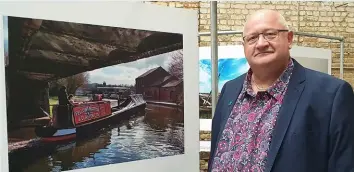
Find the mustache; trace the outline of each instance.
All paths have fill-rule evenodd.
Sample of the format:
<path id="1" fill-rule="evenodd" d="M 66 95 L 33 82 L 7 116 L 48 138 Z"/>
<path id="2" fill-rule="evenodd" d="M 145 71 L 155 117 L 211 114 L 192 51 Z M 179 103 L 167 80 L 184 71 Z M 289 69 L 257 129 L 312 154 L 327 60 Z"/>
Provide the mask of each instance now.
<path id="1" fill-rule="evenodd" d="M 263 53 L 273 53 L 275 51 L 269 50 L 266 51 L 256 52 L 255 55 L 256 56 Z"/>

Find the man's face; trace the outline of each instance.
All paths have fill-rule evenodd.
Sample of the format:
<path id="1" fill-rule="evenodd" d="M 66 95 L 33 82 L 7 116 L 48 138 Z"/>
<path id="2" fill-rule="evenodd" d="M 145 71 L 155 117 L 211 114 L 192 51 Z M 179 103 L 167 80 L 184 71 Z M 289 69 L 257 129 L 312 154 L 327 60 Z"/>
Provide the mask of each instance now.
<path id="1" fill-rule="evenodd" d="M 291 46 L 292 42 L 293 33 L 287 31 L 285 27 L 278 22 L 276 17 L 268 14 L 261 14 L 254 17 L 246 24 L 244 35 L 244 52 L 247 59 L 250 65 L 266 65 L 278 61 L 283 61 L 289 57 L 289 50 Z"/>

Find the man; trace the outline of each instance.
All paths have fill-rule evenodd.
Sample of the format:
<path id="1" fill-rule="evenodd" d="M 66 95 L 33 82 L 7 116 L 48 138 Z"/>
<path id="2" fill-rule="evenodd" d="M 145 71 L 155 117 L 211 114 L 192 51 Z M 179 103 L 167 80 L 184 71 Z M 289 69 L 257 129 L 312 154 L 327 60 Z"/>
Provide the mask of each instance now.
<path id="1" fill-rule="evenodd" d="M 59 124 L 59 126 L 64 127 L 70 126 L 72 125 L 71 120 L 72 122 L 71 112 L 71 108 L 72 104 L 69 100 L 68 97 L 67 90 L 66 86 L 62 86 L 59 90 L 58 99 L 58 103 L 59 105 L 57 111 L 57 120 Z"/>
<path id="2" fill-rule="evenodd" d="M 264 172 L 349 172 L 354 170 L 354 97 L 352 87 L 346 82 L 328 75 L 305 68 L 290 56 L 289 50 L 292 44 L 293 34 L 286 25 L 284 17 L 274 10 L 261 10 L 252 15 L 244 26 L 243 39 L 244 52 L 251 69 L 245 74 L 228 82 L 223 87 L 217 105 L 212 124 L 211 155 L 209 162 L 209 172 Z"/>

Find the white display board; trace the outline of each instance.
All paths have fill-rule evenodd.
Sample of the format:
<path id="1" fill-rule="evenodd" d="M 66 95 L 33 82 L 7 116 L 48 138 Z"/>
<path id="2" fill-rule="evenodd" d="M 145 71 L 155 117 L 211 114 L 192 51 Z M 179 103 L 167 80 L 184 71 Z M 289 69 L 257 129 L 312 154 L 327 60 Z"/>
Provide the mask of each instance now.
<path id="1" fill-rule="evenodd" d="M 317 48 L 298 46 L 294 46 L 290 51 L 291 54 L 299 63 L 305 67 L 321 72 L 331 75 L 332 57 L 332 52 L 330 49 L 326 48 Z"/>
<path id="2" fill-rule="evenodd" d="M 161 149 L 156 151 L 165 152 L 166 155 L 158 157 L 155 156 L 151 157 L 143 152 L 149 145 L 140 144 L 144 146 L 133 148 L 139 155 L 145 157 L 140 160 L 115 163 L 115 158 L 117 159 L 127 155 L 119 155 L 110 159 L 111 153 L 107 151 L 108 148 L 103 145 L 99 152 L 93 155 L 91 153 L 85 157 L 81 158 L 70 171 L 85 171 L 89 172 L 100 171 L 107 171 L 148 172 L 164 172 L 199 171 L 199 153 L 195 150 L 199 150 L 199 126 L 198 109 L 198 67 L 198 48 L 198 16 L 196 11 L 192 10 L 174 8 L 142 3 L 112 2 L 40 2 L 6 3 L 0 2 L 0 63 L 1 69 L 0 80 L 2 83 L 0 86 L 0 104 L 1 116 L 0 120 L 1 146 L 1 164 L 0 172 L 9 172 L 7 124 L 6 112 L 5 71 L 4 45 L 4 40 L 8 35 L 4 34 L 5 26 L 3 21 L 4 17 L 18 17 L 67 22 L 89 24 L 100 26 L 104 26 L 170 33 L 177 33 L 183 35 L 183 67 L 184 107 L 183 128 L 182 132 L 177 134 L 182 135 L 184 150 L 181 154 L 168 156 L 168 147 L 158 147 Z M 57 165 L 57 169 L 65 170 L 58 165 L 59 161 L 50 161 L 57 157 L 50 155 L 33 160 L 33 164 L 39 161 L 48 161 L 49 169 L 41 168 L 41 172 L 45 169 L 49 171 L 54 169 L 52 167 Z M 114 142 L 112 140 L 115 136 L 113 132 L 111 138 L 105 139 L 105 144 Z M 136 130 L 140 136 L 149 132 L 149 131 Z M 81 145 L 75 145 L 81 150 L 90 149 Z M 69 155 L 78 156 L 80 152 L 69 152 Z M 92 142 L 89 144 L 98 145 L 101 142 Z M 100 153 L 103 157 L 95 156 Z M 18 161 L 26 161 L 19 158 Z M 107 160 L 103 160 L 102 157 L 107 158 Z M 135 124 L 129 124 L 131 127 Z M 102 166 L 102 162 L 106 162 Z"/>

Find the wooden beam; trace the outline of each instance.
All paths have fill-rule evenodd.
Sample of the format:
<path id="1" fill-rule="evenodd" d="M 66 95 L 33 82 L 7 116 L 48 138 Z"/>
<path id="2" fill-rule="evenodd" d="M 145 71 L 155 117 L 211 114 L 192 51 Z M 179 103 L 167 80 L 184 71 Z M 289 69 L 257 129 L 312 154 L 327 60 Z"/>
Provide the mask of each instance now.
<path id="1" fill-rule="evenodd" d="M 56 61 L 45 59 L 36 58 L 38 59 L 31 58 L 33 59 L 26 59 L 16 66 L 16 71 L 29 72 L 39 73 L 48 74 L 52 74 L 59 77 L 64 77 L 72 75 L 83 72 L 87 70 L 87 66 L 80 65 L 80 63 L 60 63 Z"/>
<path id="2" fill-rule="evenodd" d="M 103 44 L 95 42 L 90 42 L 86 40 L 77 38 L 72 36 L 64 35 L 59 35 L 42 32 L 39 32 L 32 37 L 31 49 L 56 52 L 60 53 L 71 54 L 76 56 L 80 56 L 92 58 L 103 58 L 107 56 L 112 50 L 116 49 L 116 47 L 111 45 Z"/>
<path id="3" fill-rule="evenodd" d="M 94 58 L 88 59 L 84 57 L 76 56 L 68 54 L 63 54 L 55 52 L 39 50 L 32 50 L 28 51 L 28 56 L 16 65 L 15 69 L 21 73 L 28 78 L 39 80 L 47 80 L 58 79 L 69 76 L 77 74 L 82 72 L 89 71 L 96 69 L 110 66 L 129 62 L 144 58 L 147 58 L 152 56 L 169 52 L 183 48 L 183 45 L 179 43 L 143 53 L 137 53 L 131 54 L 126 52 L 122 52 L 118 50 L 114 51 L 110 54 L 109 58 L 98 59 Z"/>
<path id="4" fill-rule="evenodd" d="M 183 35 L 181 34 L 175 34 L 159 32 L 157 33 L 155 33 L 146 38 L 141 41 L 137 48 L 140 53 L 141 53 L 170 46 L 176 44 L 183 44 Z"/>
<path id="5" fill-rule="evenodd" d="M 46 61 L 50 61 L 53 63 L 57 63 L 58 65 L 63 64 L 73 65 L 78 66 L 87 67 L 90 65 L 89 60 L 95 58 L 90 58 L 83 56 L 79 56 L 71 54 L 56 52 L 52 51 L 38 50 L 29 50 L 26 55 L 25 59 L 26 61 L 33 60 L 39 61 L 43 60 Z"/>
<path id="6" fill-rule="evenodd" d="M 134 48 L 139 44 L 141 40 L 150 35 L 156 32 L 152 31 L 149 31 L 132 29 L 116 27 L 108 26 L 103 26 L 87 24 L 76 23 L 56 21 L 44 20 L 42 23 L 41 30 L 48 32 L 53 32 L 57 33 L 61 35 L 66 35 L 73 36 L 77 38 L 86 40 L 91 42 L 95 42 L 115 46 L 122 48 Z"/>
<path id="7" fill-rule="evenodd" d="M 16 72 L 20 75 L 21 75 L 29 79 L 34 80 L 43 80 L 41 81 L 47 80 L 51 80 L 51 79 L 56 77 L 56 75 L 54 74 L 49 74 L 41 73 L 31 72 L 21 71 Z"/>

